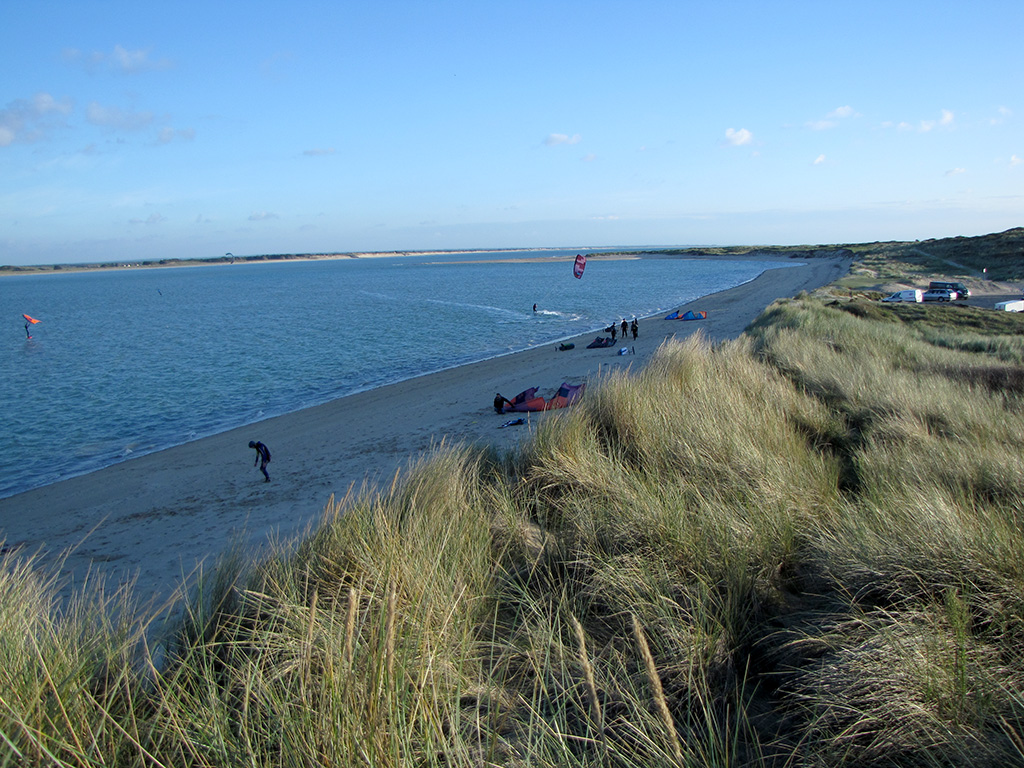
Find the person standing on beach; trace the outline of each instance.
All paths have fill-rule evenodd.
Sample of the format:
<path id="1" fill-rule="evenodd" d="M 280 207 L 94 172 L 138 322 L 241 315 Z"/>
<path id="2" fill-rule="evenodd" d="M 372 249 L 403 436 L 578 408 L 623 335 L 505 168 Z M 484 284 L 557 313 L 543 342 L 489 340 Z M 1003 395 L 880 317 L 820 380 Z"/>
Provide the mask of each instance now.
<path id="1" fill-rule="evenodd" d="M 627 322 L 624 317 L 621 322 L 621 335 L 623 340 L 626 340 L 628 331 L 628 326 Z"/>
<path id="2" fill-rule="evenodd" d="M 632 337 L 634 341 L 638 338 L 638 323 L 636 317 L 633 317 L 631 325 L 631 329 Z"/>
<path id="3" fill-rule="evenodd" d="M 254 462 L 254 466 L 259 463 L 259 468 L 265 478 L 265 482 L 270 482 L 269 474 L 266 469 L 266 465 L 271 461 L 271 455 L 266 445 L 258 441 L 249 441 L 248 447 L 255 449 L 257 453 L 256 461 Z"/>

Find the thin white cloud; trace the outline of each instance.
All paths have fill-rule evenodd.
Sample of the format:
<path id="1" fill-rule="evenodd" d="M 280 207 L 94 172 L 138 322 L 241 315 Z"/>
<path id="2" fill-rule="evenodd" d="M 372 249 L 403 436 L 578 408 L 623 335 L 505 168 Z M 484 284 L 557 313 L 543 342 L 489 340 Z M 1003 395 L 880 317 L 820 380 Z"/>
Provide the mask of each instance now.
<path id="1" fill-rule="evenodd" d="M 1024 159 L 1015 154 L 1012 154 L 1009 163 L 1009 167 L 1014 167 L 1020 165 L 1024 163 Z"/>
<path id="2" fill-rule="evenodd" d="M 744 128 L 737 130 L 729 127 L 725 132 L 726 139 L 732 146 L 741 146 L 750 144 L 753 140 L 753 134 L 748 130 Z"/>
<path id="3" fill-rule="evenodd" d="M 136 131 L 145 129 L 152 123 L 154 118 L 152 112 L 129 112 L 117 107 L 105 107 L 94 101 L 89 104 L 86 110 L 86 120 L 94 125 L 115 130 Z"/>
<path id="4" fill-rule="evenodd" d="M 954 113 L 949 110 L 943 109 L 938 120 L 922 120 L 919 127 L 920 132 L 929 132 L 938 126 L 947 127 L 952 125 L 955 118 Z"/>
<path id="5" fill-rule="evenodd" d="M 949 177 L 966 173 L 966 169 L 961 167 L 957 167 L 949 170 L 945 172 L 945 176 Z"/>
<path id="6" fill-rule="evenodd" d="M 819 154 L 813 162 L 813 165 L 819 165 L 823 164 L 826 160 L 825 154 Z"/>
<path id="7" fill-rule="evenodd" d="M 140 219 L 134 218 L 129 220 L 129 223 L 135 225 L 139 224 L 148 225 L 158 224 L 168 220 L 159 213 L 154 213 L 145 219 Z"/>
<path id="8" fill-rule="evenodd" d="M 255 212 L 248 217 L 248 221 L 266 221 L 280 218 L 278 214 L 264 211 L 259 212 Z"/>
<path id="9" fill-rule="evenodd" d="M 988 123 L 991 125 L 999 125 L 1004 123 L 1012 114 L 1012 110 L 1004 106 L 997 107 L 997 116 L 990 118 Z"/>
<path id="10" fill-rule="evenodd" d="M 157 142 L 160 144 L 169 144 L 176 140 L 183 141 L 192 141 L 195 136 L 195 130 L 191 128 L 183 129 L 176 129 L 169 127 L 164 127 L 158 132 Z"/>
<path id="11" fill-rule="evenodd" d="M 72 110 L 71 102 L 66 99 L 58 101 L 47 92 L 39 92 L 29 99 L 18 99 L 11 102 L 4 109 L 0 109 L 0 146 L 8 146 L 16 142 L 32 142 L 45 138 L 51 129 L 59 122 L 61 117 L 70 114 Z"/>
<path id="12" fill-rule="evenodd" d="M 807 122 L 806 125 L 809 129 L 817 131 L 831 129 L 837 127 L 840 121 L 857 115 L 851 106 L 847 105 L 836 108 L 830 112 L 822 119 Z"/>
<path id="13" fill-rule="evenodd" d="M 335 154 L 335 148 L 317 148 L 303 151 L 303 155 L 312 157 L 323 156 L 329 156 Z"/>
<path id="14" fill-rule="evenodd" d="M 578 144 L 581 140 L 580 134 L 575 134 L 571 136 L 559 133 L 550 133 L 544 141 L 544 144 L 548 146 L 556 146 L 565 144 L 570 145 Z"/>
<path id="15" fill-rule="evenodd" d="M 63 59 L 70 64 L 84 68 L 87 72 L 92 73 L 101 68 L 124 74 L 135 74 L 148 71 L 164 70 L 173 66 L 173 62 L 168 59 L 155 60 L 151 58 L 151 49 L 128 49 L 118 44 L 110 53 L 98 51 L 87 53 L 75 48 L 68 48 L 63 51 Z"/>

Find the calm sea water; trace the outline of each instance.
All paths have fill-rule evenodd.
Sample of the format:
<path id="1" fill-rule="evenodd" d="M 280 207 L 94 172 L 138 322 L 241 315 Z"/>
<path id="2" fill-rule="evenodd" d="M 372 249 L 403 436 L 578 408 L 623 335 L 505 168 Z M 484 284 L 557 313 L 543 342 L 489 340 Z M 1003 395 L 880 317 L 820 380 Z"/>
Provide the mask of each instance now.
<path id="1" fill-rule="evenodd" d="M 599 329 L 619 318 L 652 315 L 705 295 L 749 281 L 776 263 L 657 260 L 590 261 L 582 280 L 572 278 L 571 264 L 563 261 L 504 263 L 501 258 L 573 256 L 577 251 L 530 252 L 286 262 L 0 277 L 0 306 L 6 327 L 0 335 L 0 498 L 221 431 L 414 376 L 539 345 Z M 26 340 L 21 312 L 42 320 Z"/>

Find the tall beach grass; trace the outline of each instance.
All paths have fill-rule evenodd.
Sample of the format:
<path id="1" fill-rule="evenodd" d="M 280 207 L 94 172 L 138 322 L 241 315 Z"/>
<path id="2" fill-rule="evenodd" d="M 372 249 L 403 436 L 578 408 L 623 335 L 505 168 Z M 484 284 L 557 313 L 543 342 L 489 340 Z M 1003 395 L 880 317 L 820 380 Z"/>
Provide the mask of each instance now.
<path id="1" fill-rule="evenodd" d="M 5 554 L 0 579 L 0 765 L 252 766 L 445 766 L 1024 765 L 1024 401 L 1020 381 L 1024 327 L 989 327 L 984 317 L 936 316 L 805 296 L 775 303 L 736 341 L 713 346 L 699 336 L 665 344 L 647 367 L 593 381 L 583 402 L 541 424 L 532 440 L 510 455 L 475 446 L 440 444 L 381 491 L 366 489 L 328 503 L 318 527 L 266 558 L 230 551 L 183 606 L 183 619 L 161 632 L 121 594 L 87 589 L 64 611 L 55 604 L 53 584 L 29 561 Z"/>

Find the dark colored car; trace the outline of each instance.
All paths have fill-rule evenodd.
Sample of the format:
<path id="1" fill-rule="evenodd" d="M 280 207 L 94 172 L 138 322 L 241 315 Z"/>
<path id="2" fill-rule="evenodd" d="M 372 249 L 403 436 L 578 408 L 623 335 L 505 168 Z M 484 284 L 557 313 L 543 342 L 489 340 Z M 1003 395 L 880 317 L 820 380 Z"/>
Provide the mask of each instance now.
<path id="1" fill-rule="evenodd" d="M 937 289 L 944 289 L 956 292 L 959 298 L 967 298 L 971 295 L 969 290 L 962 282 L 931 281 L 928 286 L 929 290 Z"/>

